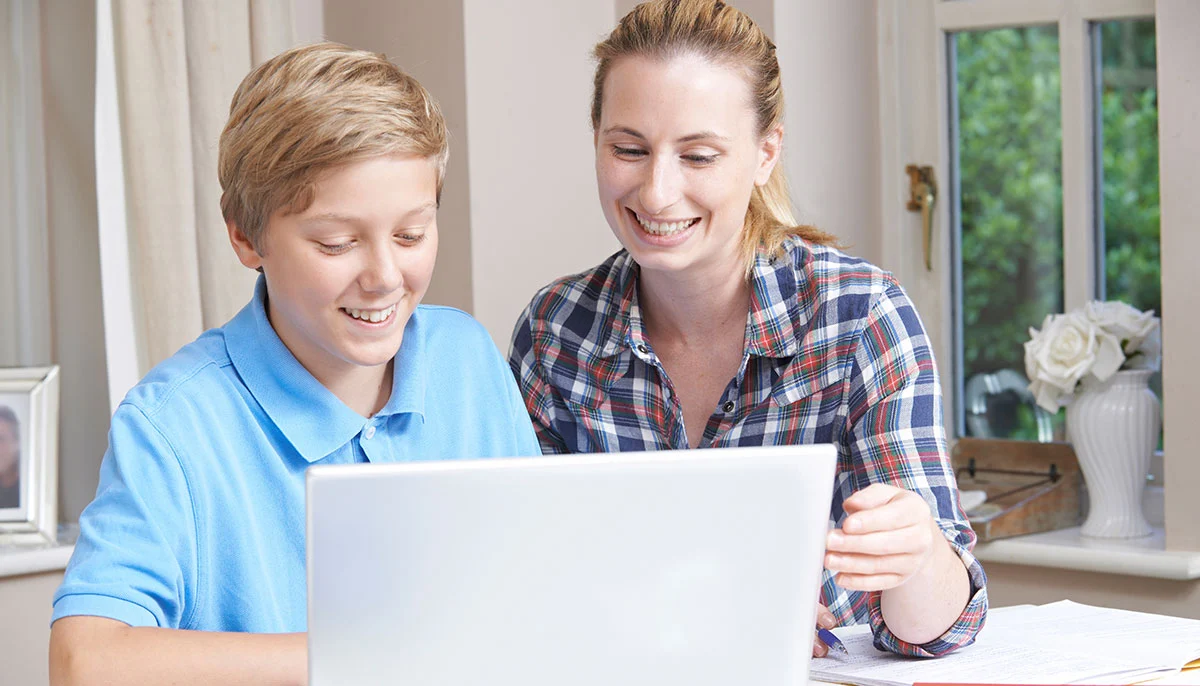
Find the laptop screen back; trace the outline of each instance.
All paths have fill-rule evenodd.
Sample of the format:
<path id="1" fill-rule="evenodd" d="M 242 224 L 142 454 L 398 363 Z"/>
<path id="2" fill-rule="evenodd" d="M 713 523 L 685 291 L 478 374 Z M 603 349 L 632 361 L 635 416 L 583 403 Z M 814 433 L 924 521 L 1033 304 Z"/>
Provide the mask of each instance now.
<path id="1" fill-rule="evenodd" d="M 311 468 L 308 475 L 308 567 L 310 684 L 488 685 L 493 686 L 806 684 L 836 459 L 834 446 L 822 445 Z"/>

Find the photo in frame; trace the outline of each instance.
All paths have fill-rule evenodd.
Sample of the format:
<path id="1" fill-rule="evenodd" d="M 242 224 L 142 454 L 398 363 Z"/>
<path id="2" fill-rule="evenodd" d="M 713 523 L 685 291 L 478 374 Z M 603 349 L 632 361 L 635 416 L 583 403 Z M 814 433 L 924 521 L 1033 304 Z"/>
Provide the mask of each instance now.
<path id="1" fill-rule="evenodd" d="M 0 368 L 0 544 L 20 544 L 53 543 L 57 537 L 57 496 L 59 380 L 57 366 L 28 368 Z"/>

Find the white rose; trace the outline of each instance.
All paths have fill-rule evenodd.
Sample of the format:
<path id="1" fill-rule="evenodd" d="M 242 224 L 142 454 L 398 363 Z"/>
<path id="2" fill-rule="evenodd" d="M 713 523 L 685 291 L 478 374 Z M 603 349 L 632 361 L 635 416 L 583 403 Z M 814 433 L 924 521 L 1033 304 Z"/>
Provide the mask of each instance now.
<path id="1" fill-rule="evenodd" d="M 1097 325 L 1121 341 L 1126 354 L 1134 353 L 1157 326 L 1158 319 L 1154 315 L 1153 311 L 1141 311 L 1123 302 L 1117 301 L 1092 301 L 1087 304 L 1085 311 L 1088 318 Z"/>
<path id="2" fill-rule="evenodd" d="M 1031 381 L 1031 389 L 1041 405 L 1050 411 L 1056 411 L 1065 396 L 1071 396 L 1080 380 L 1089 373 L 1100 380 L 1108 379 L 1125 361 L 1117 339 L 1103 330 L 1082 313 L 1077 311 L 1068 314 L 1048 316 L 1040 332 L 1031 329 L 1031 340 L 1025 344 L 1027 374 Z"/>
<path id="3" fill-rule="evenodd" d="M 1057 412 L 1060 407 L 1068 403 L 1072 398 L 1072 396 L 1063 394 L 1057 387 L 1047 384 L 1040 380 L 1035 380 L 1030 383 L 1028 387 L 1038 405 L 1052 413 Z"/>
<path id="4" fill-rule="evenodd" d="M 1149 334 L 1145 336 L 1138 347 L 1129 357 L 1124 366 L 1130 369 L 1147 369 L 1158 370 L 1161 362 L 1161 329 L 1160 322 L 1156 318 L 1152 329 Z"/>

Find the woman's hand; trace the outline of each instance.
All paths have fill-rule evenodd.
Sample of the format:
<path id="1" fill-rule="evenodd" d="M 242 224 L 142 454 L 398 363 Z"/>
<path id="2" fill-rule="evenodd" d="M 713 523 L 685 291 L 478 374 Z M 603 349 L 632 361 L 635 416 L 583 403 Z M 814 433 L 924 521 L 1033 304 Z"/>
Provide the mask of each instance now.
<path id="1" fill-rule="evenodd" d="M 836 575 L 835 582 L 844 589 L 862 591 L 877 591 L 895 588 L 907 582 L 932 560 L 936 545 L 946 546 L 946 542 L 934 521 L 927 502 L 914 492 L 884 484 L 874 484 L 853 494 L 844 501 L 845 518 L 840 529 L 831 530 L 827 536 L 825 567 Z"/>
<path id="2" fill-rule="evenodd" d="M 818 628 L 831 629 L 837 626 L 836 619 L 823 604 L 817 604 L 816 623 Z M 825 657 L 828 653 L 829 649 L 827 645 L 814 635 L 813 649 L 812 653 L 813 657 Z"/>

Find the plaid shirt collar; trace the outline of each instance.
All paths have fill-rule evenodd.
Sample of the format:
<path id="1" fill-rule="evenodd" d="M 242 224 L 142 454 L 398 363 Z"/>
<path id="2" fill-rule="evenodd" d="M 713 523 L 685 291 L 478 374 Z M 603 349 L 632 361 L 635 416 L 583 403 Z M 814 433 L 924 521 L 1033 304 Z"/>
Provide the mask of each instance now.
<path id="1" fill-rule="evenodd" d="M 749 356 L 772 358 L 789 358 L 798 354 L 801 347 L 802 332 L 812 317 L 816 293 L 802 263 L 794 267 L 790 259 L 773 259 L 761 251 L 756 257 L 750 276 L 752 291 L 746 330 L 746 351 Z M 602 287 L 599 302 L 616 302 L 616 307 L 609 309 L 614 319 L 611 325 L 600 328 L 608 334 L 599 348 L 599 357 L 605 359 L 649 344 L 638 300 L 636 283 L 639 267 L 626 250 L 622 251 L 614 262 L 612 271 Z"/>

